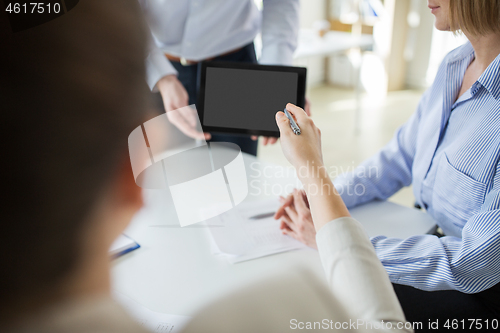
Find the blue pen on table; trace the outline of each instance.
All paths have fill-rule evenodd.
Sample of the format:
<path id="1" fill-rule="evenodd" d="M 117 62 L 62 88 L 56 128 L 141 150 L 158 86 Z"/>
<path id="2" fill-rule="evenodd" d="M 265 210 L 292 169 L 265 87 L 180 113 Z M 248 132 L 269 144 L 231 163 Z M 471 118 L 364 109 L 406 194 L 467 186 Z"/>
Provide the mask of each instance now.
<path id="1" fill-rule="evenodd" d="M 295 135 L 300 135 L 301 133 L 301 131 L 299 127 L 295 121 L 292 116 L 286 108 L 285 107 L 284 112 L 288 119 L 289 119 L 291 128 Z"/>

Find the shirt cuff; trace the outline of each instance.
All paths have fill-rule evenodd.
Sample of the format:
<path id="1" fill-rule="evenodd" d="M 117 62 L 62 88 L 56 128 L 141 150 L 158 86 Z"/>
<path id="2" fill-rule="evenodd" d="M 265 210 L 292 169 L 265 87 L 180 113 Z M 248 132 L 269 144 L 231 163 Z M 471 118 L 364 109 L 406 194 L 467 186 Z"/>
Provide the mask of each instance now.
<path id="1" fill-rule="evenodd" d="M 262 54 L 259 60 L 259 63 L 265 65 L 276 65 L 293 66 L 293 55 L 294 51 L 287 45 L 282 43 L 283 44 L 273 44 L 265 46 L 262 50 Z"/>
<path id="2" fill-rule="evenodd" d="M 153 92 L 158 92 L 157 84 L 160 79 L 168 75 L 176 75 L 178 74 L 174 67 L 168 60 L 163 53 L 158 50 L 155 50 L 150 53 L 146 61 L 146 67 L 147 81 L 148 85 Z"/>
<path id="3" fill-rule="evenodd" d="M 371 247 L 372 245 L 368 236 L 360 223 L 355 219 L 351 217 L 343 217 L 331 221 L 324 226 L 317 232 L 316 237 L 319 253 L 329 256 L 340 251 L 365 243 Z"/>
<path id="4" fill-rule="evenodd" d="M 319 230 L 316 237 L 319 253 L 331 290 L 339 301 L 349 312 L 353 318 L 366 320 L 375 324 L 383 322 L 404 323 L 404 315 L 386 271 L 380 262 L 367 235 L 359 222 L 350 216 L 331 221 Z M 398 330 L 394 332 L 400 332 L 406 330 Z"/>

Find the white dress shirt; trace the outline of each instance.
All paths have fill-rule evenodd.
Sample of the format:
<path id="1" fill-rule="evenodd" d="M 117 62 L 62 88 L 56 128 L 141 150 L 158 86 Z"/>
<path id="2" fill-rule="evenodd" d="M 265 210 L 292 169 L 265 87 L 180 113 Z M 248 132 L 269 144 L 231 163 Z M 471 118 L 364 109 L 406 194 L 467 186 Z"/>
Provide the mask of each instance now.
<path id="1" fill-rule="evenodd" d="M 262 54 L 259 63 L 266 64 L 291 65 L 294 52 L 297 46 L 297 39 L 299 24 L 299 0 L 263 0 L 263 10 L 259 10 L 253 0 L 140 0 L 153 36 L 154 44 L 151 48 L 147 61 L 147 78 L 149 86 L 153 88 L 162 77 L 172 74 L 176 74 L 176 70 L 163 54 L 166 53 L 193 61 L 199 61 L 217 56 L 240 48 L 252 42 L 260 31 L 262 34 Z"/>
<path id="2" fill-rule="evenodd" d="M 315 327 L 306 331 L 342 331 L 373 332 L 412 332 L 411 323 L 406 322 L 403 312 L 384 268 L 378 259 L 374 249 L 361 225 L 354 218 L 339 218 L 321 228 L 316 236 L 319 252 L 330 289 L 310 272 L 298 269 L 280 273 L 223 296 L 217 301 L 208 305 L 197 313 L 184 329 L 182 333 L 220 333 L 289 332 L 302 331 L 310 323 Z M 133 322 L 119 305 L 109 298 L 97 298 L 61 304 L 37 316 L 26 320 L 19 326 L 7 331 L 7 333 L 64 333 L 68 332 L 87 333 L 95 332 L 146 333 L 139 325 Z"/>

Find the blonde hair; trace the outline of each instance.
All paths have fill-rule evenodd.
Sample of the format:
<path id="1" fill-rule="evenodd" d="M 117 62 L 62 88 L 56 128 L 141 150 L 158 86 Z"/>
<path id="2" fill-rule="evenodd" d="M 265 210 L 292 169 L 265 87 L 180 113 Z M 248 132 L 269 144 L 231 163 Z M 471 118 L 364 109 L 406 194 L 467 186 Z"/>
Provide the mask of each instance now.
<path id="1" fill-rule="evenodd" d="M 492 33 L 500 32 L 500 0 L 450 0 L 450 27 L 451 31 L 456 32 L 460 31 L 469 33 L 474 36 L 483 36 Z"/>

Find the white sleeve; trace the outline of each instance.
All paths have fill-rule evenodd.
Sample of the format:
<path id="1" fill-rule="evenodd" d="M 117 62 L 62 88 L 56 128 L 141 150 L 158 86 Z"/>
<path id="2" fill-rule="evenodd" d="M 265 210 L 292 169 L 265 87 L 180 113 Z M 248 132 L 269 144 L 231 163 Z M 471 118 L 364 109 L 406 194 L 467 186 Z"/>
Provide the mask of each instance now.
<path id="1" fill-rule="evenodd" d="M 327 276 L 328 283 L 335 296 L 340 302 L 351 318 L 373 324 L 373 328 L 377 324 L 386 323 L 379 328 L 373 331 L 412 332 L 412 329 L 404 328 L 411 326 L 406 322 L 405 317 L 385 269 L 380 262 L 370 241 L 364 230 L 358 221 L 352 218 L 340 218 L 332 221 L 319 230 L 316 236 L 317 243 L 322 263 Z M 387 323 L 392 323 L 392 330 L 387 328 Z"/>
<path id="2" fill-rule="evenodd" d="M 156 86 L 159 80 L 165 76 L 170 75 L 177 75 L 177 72 L 173 66 L 162 51 L 157 46 L 154 39 L 152 32 L 147 36 L 149 36 L 148 47 L 148 55 L 145 62 L 146 70 L 146 80 L 148 85 L 152 91 L 158 91 Z M 147 1 L 143 0 L 139 0 L 139 2 L 143 11 L 145 20 L 149 26 L 150 20 Z"/>
<path id="3" fill-rule="evenodd" d="M 260 60 L 260 64 L 288 65 L 292 65 L 293 61 L 293 54 L 297 46 L 297 42 L 299 26 L 299 11 L 300 5 L 299 0 L 263 0 L 263 7 L 262 36 L 262 54 Z"/>
<path id="4" fill-rule="evenodd" d="M 149 54 L 146 60 L 146 76 L 147 82 L 149 86 L 152 91 L 157 91 L 156 85 L 161 78 L 168 75 L 177 75 L 177 72 L 173 66 L 162 51 L 156 46 L 152 36 L 149 45 Z"/>

